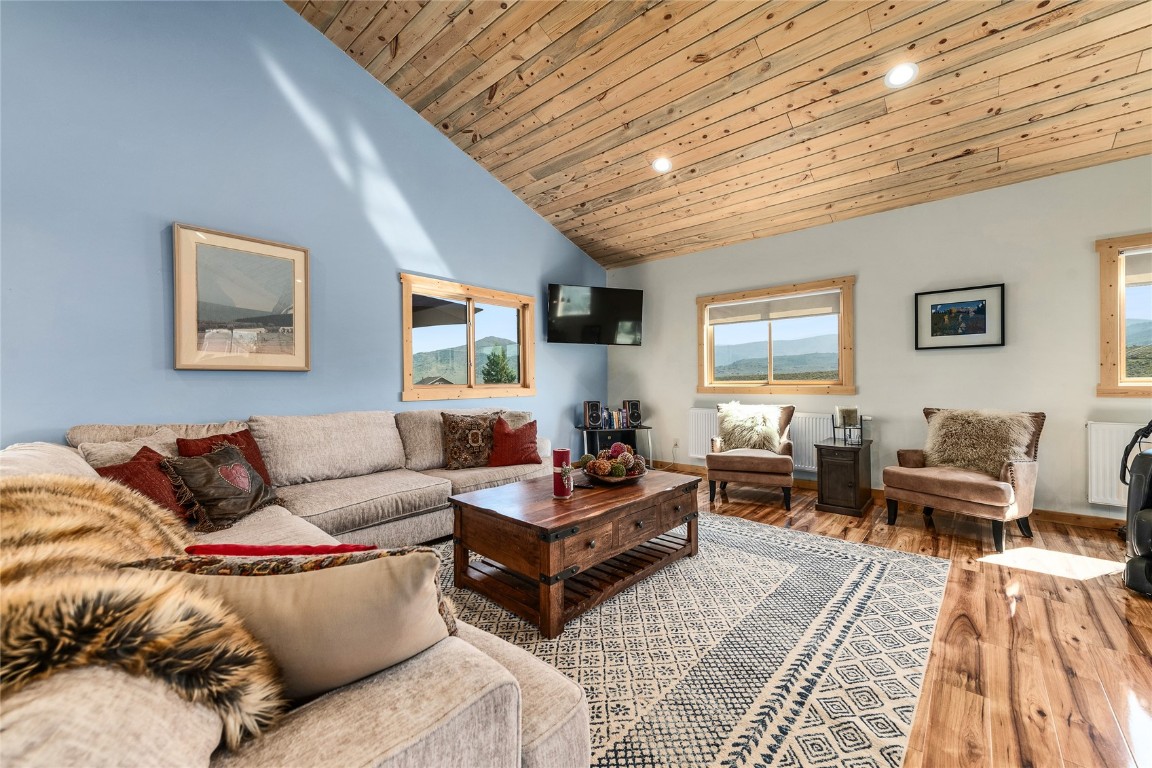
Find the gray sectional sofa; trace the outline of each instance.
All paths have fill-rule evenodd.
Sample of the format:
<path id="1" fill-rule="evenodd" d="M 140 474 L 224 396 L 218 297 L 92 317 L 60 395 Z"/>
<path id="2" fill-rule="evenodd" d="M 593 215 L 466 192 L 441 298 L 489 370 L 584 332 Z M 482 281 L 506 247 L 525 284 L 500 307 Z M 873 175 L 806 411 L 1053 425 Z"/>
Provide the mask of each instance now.
<path id="1" fill-rule="evenodd" d="M 277 494 L 289 513 L 341 542 L 391 547 L 417 544 L 452 534 L 450 495 L 499 485 L 551 473 L 549 463 L 446 470 L 440 410 L 427 409 L 394 413 L 386 411 L 352 412 L 302 416 L 252 416 L 249 420 L 207 424 L 80 425 L 71 428 L 65 437 L 71 446 L 112 441 L 125 442 L 150 435 L 165 426 L 182 438 L 195 438 L 250 429 L 262 452 Z M 483 409 L 446 410 L 458 414 L 499 413 L 515 428 L 531 420 L 530 412 Z M 275 537 L 282 543 L 297 543 L 289 537 L 308 531 L 293 523 Z M 539 439 L 538 450 L 543 459 L 550 455 L 550 441 Z M 283 515 L 262 510 L 262 518 Z M 217 540 L 229 541 L 227 534 Z"/>
<path id="2" fill-rule="evenodd" d="M 573 768 L 589 764 L 589 714 L 583 690 L 556 670 L 520 648 L 459 621 L 459 631 L 405 661 L 295 707 L 269 732 L 234 753 L 220 749 L 221 721 L 214 711 L 183 699 L 159 682 L 100 665 L 60 672 L 5 698 L 0 715 L 0 763 L 6 766 L 110 765 L 267 767 L 336 765 L 504 768 Z M 303 417 L 254 417 L 247 422 L 172 426 L 183 437 L 200 437 L 249 427 L 258 440 L 269 471 L 286 506 L 272 505 L 243 518 L 229 529 L 196 535 L 201 542 L 254 544 L 364 542 L 386 545 L 408 544 L 451 533 L 448 494 L 503 483 L 548 471 L 547 465 L 446 471 L 437 430 L 439 411 L 414 411 L 406 415 L 381 412 Z M 77 451 L 58 444 L 32 443 L 0 450 L 0 476 L 51 474 L 96 476 Z M 133 439 L 155 431 L 156 426 L 87 425 L 69 430 L 69 443 Z M 510 420 L 527 421 L 527 414 L 511 414 Z"/>

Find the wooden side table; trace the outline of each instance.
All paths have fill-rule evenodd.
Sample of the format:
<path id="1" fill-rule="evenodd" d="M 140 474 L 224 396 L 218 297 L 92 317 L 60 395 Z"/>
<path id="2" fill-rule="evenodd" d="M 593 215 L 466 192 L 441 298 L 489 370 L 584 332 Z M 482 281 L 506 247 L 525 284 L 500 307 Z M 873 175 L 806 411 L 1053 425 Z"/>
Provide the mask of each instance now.
<path id="1" fill-rule="evenodd" d="M 815 506 L 818 511 L 831 512 L 861 517 L 872 502 L 871 490 L 870 447 L 872 441 L 865 438 L 860 445 L 851 445 L 835 440 L 824 440 L 814 444 L 817 454 L 817 469 L 818 499 Z"/>

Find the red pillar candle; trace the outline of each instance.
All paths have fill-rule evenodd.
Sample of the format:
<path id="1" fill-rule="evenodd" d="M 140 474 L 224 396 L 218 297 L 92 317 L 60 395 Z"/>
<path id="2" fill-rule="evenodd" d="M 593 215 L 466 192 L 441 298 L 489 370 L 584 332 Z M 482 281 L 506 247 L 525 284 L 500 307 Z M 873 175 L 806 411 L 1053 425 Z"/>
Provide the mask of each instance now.
<path id="1" fill-rule="evenodd" d="M 554 498 L 559 499 L 567 499 L 571 497 L 573 490 L 573 483 L 571 475 L 572 470 L 570 461 L 571 453 L 570 449 L 564 448 L 553 448 L 553 476 Z"/>

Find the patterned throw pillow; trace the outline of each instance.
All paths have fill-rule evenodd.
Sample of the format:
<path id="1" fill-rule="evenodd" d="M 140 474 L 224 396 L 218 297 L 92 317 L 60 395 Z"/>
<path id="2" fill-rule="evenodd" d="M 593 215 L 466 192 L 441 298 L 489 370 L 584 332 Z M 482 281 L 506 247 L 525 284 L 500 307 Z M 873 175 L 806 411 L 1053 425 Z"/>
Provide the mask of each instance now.
<path id="1" fill-rule="evenodd" d="M 239 448 L 229 444 L 221 444 L 210 453 L 197 457 L 181 457 L 164 459 L 162 465 L 175 486 L 178 497 L 184 499 L 191 498 L 189 509 L 197 524 L 194 529 L 199 532 L 211 532 L 228 528 L 247 514 L 277 502 L 275 495 L 244 457 Z"/>
<path id="2" fill-rule="evenodd" d="M 442 413 L 444 450 L 447 469 L 460 469 L 487 466 L 493 442 L 493 429 L 496 419 L 496 415 L 486 414 L 460 414 Z"/>
<path id="3" fill-rule="evenodd" d="M 219 597 L 240 616 L 248 630 L 269 649 L 282 671 L 286 695 L 293 700 L 318 695 L 401 662 L 456 632 L 456 625 L 449 606 L 440 593 L 437 576 L 441 563 L 436 551 L 423 547 L 311 556 L 253 557 L 195 556 L 150 558 L 123 566 L 170 572 L 169 578 L 187 579 L 209 594 Z"/>
<path id="4" fill-rule="evenodd" d="M 778 451 L 780 446 L 779 424 L 781 415 L 781 407 L 769 405 L 742 405 L 736 401 L 718 406 L 719 437 L 721 438 L 723 450 L 745 448 Z"/>
<path id="5" fill-rule="evenodd" d="M 1031 416 L 1027 414 L 982 410 L 951 409 L 938 411 L 930 417 L 924 452 L 926 466 L 949 466 L 973 470 L 999 479 L 1004 462 L 1029 459 L 1028 451 L 1035 427 Z"/>
<path id="6" fill-rule="evenodd" d="M 531 421 L 516 429 L 512 428 L 503 417 L 498 417 L 493 426 L 493 445 L 488 464 L 494 467 L 527 464 L 542 464 L 537 448 L 537 421 Z"/>
<path id="7" fill-rule="evenodd" d="M 182 519 L 189 519 L 189 513 L 178 497 L 172 481 L 161 465 L 165 457 L 146 446 L 139 450 L 131 460 L 126 462 L 97 468 L 96 472 L 102 477 L 118 482 L 136 491 L 162 507 L 176 514 Z"/>
<path id="8" fill-rule="evenodd" d="M 186 457 L 195 457 L 204 455 L 209 453 L 222 443 L 234 445 L 240 449 L 245 458 L 261 477 L 266 485 L 272 486 L 269 474 L 259 447 L 250 430 L 244 429 L 234 433 L 213 435 L 208 437 L 191 439 L 177 438 L 176 442 L 179 456 Z"/>

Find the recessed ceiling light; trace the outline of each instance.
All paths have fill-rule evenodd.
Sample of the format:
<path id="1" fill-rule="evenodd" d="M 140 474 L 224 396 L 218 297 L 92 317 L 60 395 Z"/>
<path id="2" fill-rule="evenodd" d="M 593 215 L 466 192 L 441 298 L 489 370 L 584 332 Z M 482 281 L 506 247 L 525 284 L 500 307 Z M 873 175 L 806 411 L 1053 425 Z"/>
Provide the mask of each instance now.
<path id="1" fill-rule="evenodd" d="M 652 163 L 652 168 L 659 173 L 665 173 L 671 170 L 672 166 L 671 160 L 665 157 L 657 157 Z"/>
<path id="2" fill-rule="evenodd" d="M 918 66 L 913 63 L 901 63 L 891 68 L 884 77 L 884 82 L 887 87 L 892 88 L 898 88 L 906 86 L 914 80 L 918 73 Z"/>

